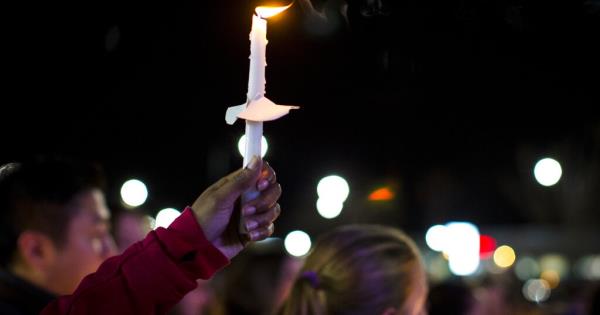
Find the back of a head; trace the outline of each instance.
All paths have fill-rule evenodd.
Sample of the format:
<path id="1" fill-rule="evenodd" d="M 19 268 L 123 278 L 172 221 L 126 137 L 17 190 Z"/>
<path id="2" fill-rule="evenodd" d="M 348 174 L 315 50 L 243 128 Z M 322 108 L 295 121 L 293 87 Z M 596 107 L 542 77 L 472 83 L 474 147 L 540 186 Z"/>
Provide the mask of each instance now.
<path id="1" fill-rule="evenodd" d="M 41 232 L 47 235 L 59 246 L 64 239 L 66 227 L 73 215 L 65 206 L 79 193 L 91 189 L 104 187 L 104 179 L 99 169 L 94 165 L 80 163 L 62 158 L 38 158 L 22 163 L 10 163 L 0 167 L 0 267 L 7 268 L 13 260 L 16 250 L 16 243 L 20 233 L 26 230 L 33 230 Z"/>
<path id="2" fill-rule="evenodd" d="M 398 309 L 403 307 L 415 283 L 422 272 L 421 262 L 418 250 L 411 239 L 399 230 L 388 227 L 372 225 L 351 225 L 338 228 L 322 236 L 317 242 L 308 257 L 299 277 L 295 283 L 291 293 L 279 314 L 284 315 L 349 315 L 382 314 L 391 307 Z"/>

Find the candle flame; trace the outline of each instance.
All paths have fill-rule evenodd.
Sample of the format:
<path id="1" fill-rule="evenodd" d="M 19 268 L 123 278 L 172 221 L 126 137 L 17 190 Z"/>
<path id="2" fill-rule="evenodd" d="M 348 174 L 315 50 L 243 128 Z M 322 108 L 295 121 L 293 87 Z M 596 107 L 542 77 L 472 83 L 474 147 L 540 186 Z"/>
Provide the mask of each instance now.
<path id="1" fill-rule="evenodd" d="M 286 10 L 293 5 L 289 3 L 289 5 L 281 7 L 272 7 L 262 6 L 256 7 L 256 9 L 255 10 L 258 16 L 264 19 L 272 17 Z"/>

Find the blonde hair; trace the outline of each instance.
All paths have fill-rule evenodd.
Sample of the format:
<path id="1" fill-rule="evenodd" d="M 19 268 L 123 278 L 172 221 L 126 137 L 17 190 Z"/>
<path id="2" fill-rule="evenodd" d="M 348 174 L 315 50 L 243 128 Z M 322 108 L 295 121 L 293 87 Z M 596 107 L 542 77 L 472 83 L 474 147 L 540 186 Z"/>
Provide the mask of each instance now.
<path id="1" fill-rule="evenodd" d="M 387 307 L 402 307 L 415 280 L 415 273 L 419 272 L 421 262 L 418 250 L 414 243 L 406 234 L 395 228 L 373 225 L 350 225 L 338 228 L 322 236 L 317 242 L 313 250 L 308 256 L 299 276 L 294 284 L 290 295 L 278 314 L 283 315 L 349 315 L 382 314 Z"/>

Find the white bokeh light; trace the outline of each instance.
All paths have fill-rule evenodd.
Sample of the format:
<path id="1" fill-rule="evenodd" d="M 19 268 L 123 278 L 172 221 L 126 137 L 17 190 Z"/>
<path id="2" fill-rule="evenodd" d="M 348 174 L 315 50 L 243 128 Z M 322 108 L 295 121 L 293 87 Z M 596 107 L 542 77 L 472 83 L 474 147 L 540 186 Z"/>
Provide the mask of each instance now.
<path id="1" fill-rule="evenodd" d="M 155 229 L 156 225 L 156 219 L 148 215 L 145 215 L 144 217 L 146 221 L 147 221 L 150 228 L 151 229 Z"/>
<path id="2" fill-rule="evenodd" d="M 553 159 L 549 158 L 544 158 L 536 163 L 534 170 L 534 175 L 539 184 L 546 186 L 552 186 L 556 184 L 560 179 L 562 175 L 562 170 L 561 166 L 559 162 Z"/>
<path id="3" fill-rule="evenodd" d="M 597 256 L 593 256 L 590 266 L 589 271 L 590 278 L 596 280 L 600 280 L 600 255 L 595 255 Z"/>
<path id="4" fill-rule="evenodd" d="M 291 232 L 285 237 L 284 244 L 286 250 L 289 254 L 293 256 L 300 257 L 305 255 L 309 252 L 312 245 L 309 235 L 302 231 L 297 230 L 292 232 Z"/>
<path id="5" fill-rule="evenodd" d="M 238 142 L 238 149 L 242 157 L 244 157 L 245 153 L 246 143 L 246 135 L 242 135 Z M 268 150 L 268 144 L 267 140 L 264 135 L 263 135 L 261 139 L 261 157 L 265 156 Z"/>
<path id="6" fill-rule="evenodd" d="M 432 250 L 440 252 L 444 251 L 446 245 L 447 237 L 447 230 L 446 226 L 442 225 L 434 225 L 427 230 L 425 238 L 427 244 Z"/>
<path id="7" fill-rule="evenodd" d="M 541 303 L 547 300 L 550 296 L 550 285 L 545 280 L 541 279 L 531 279 L 524 283 L 523 287 L 522 292 L 525 298 L 529 301 L 537 303 Z"/>
<path id="8" fill-rule="evenodd" d="M 316 206 L 319 214 L 324 218 L 328 219 L 332 219 L 340 215 L 342 211 L 343 207 L 343 203 L 336 199 L 326 198 L 319 198 L 317 201 Z"/>
<path id="9" fill-rule="evenodd" d="M 448 253 L 449 259 L 449 267 L 451 272 L 456 275 L 463 276 L 468 276 L 474 274 L 478 269 L 480 261 L 479 251 L 480 247 L 480 236 L 478 228 L 471 223 L 465 222 L 452 222 L 447 224 L 446 223 L 447 232 L 446 234 L 449 241 L 445 246 L 444 251 Z"/>
<path id="10" fill-rule="evenodd" d="M 600 280 L 600 255 L 589 255 L 591 256 L 586 256 L 579 259 L 579 261 L 575 264 L 574 269 L 575 273 L 581 278 L 593 281 Z"/>
<path id="11" fill-rule="evenodd" d="M 155 221 L 155 228 L 161 227 L 166 228 L 170 227 L 169 226 L 181 213 L 177 210 L 173 208 L 167 208 L 160 210 L 157 215 Z"/>
<path id="12" fill-rule="evenodd" d="M 335 175 L 331 175 L 321 179 L 317 186 L 317 192 L 319 197 L 342 202 L 346 201 L 350 192 L 348 182 L 343 178 L 339 176 Z"/>
<path id="13" fill-rule="evenodd" d="M 148 191 L 145 184 L 141 181 L 136 179 L 132 179 L 125 182 L 122 186 L 120 192 L 123 202 L 127 205 L 132 207 L 136 207 L 142 205 L 146 200 L 148 196 Z"/>

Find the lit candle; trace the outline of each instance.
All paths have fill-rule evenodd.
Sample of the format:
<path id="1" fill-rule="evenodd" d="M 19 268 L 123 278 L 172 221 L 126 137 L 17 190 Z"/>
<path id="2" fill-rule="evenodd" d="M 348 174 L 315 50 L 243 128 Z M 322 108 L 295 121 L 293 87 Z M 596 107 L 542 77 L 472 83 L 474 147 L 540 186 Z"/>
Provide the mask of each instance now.
<path id="1" fill-rule="evenodd" d="M 285 106 L 277 105 L 264 97 L 266 81 L 265 76 L 266 61 L 267 31 L 267 18 L 277 15 L 290 7 L 290 5 L 283 7 L 258 7 L 255 9 L 256 15 L 253 15 L 252 26 L 250 37 L 251 46 L 250 65 L 248 87 L 247 100 L 245 104 L 228 108 L 226 116 L 226 120 L 229 124 L 233 124 L 237 118 L 241 118 L 246 119 L 246 146 L 243 164 L 245 167 L 254 156 L 261 157 L 261 140 L 263 132 L 263 121 L 274 120 L 288 113 L 290 108 L 297 108 L 292 106 Z"/>
<path id="2" fill-rule="evenodd" d="M 263 122 L 277 119 L 289 113 L 290 109 L 299 108 L 295 106 L 289 106 L 277 105 L 265 97 L 265 87 L 266 83 L 265 74 L 266 63 L 267 29 L 267 23 L 266 19 L 282 12 L 292 6 L 290 5 L 283 7 L 257 7 L 253 16 L 252 27 L 250 35 L 251 47 L 250 64 L 247 99 L 246 103 L 228 108 L 226 115 L 226 120 L 228 124 L 232 124 L 239 118 L 246 120 L 245 132 L 246 136 L 246 144 L 243 165 L 244 167 L 249 163 L 253 156 L 261 157 L 261 142 L 263 131 Z M 242 201 L 245 202 L 255 199 L 258 194 L 257 190 L 252 190 L 245 193 L 242 197 Z M 241 228 L 242 231 L 246 230 Z"/>

